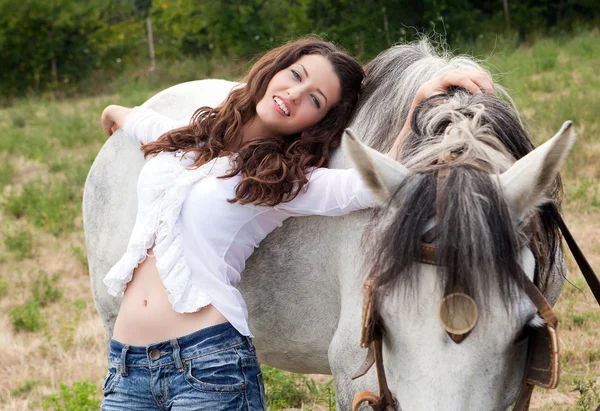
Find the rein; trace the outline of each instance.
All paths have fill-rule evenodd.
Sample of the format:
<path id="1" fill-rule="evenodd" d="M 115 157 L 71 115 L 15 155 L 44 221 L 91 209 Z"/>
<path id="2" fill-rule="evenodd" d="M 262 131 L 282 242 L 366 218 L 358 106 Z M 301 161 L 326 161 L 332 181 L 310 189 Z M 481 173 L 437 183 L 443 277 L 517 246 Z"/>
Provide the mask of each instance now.
<path id="1" fill-rule="evenodd" d="M 518 274 L 519 278 L 519 285 L 538 310 L 538 314 L 545 321 L 545 327 L 535 329 L 529 338 L 528 355 L 525 376 L 517 397 L 513 411 L 528 411 L 533 390 L 536 385 L 548 389 L 555 389 L 559 379 L 559 347 L 557 333 L 558 320 L 550 305 L 539 289 L 521 269 Z M 383 331 L 380 318 L 374 313 L 374 304 L 375 278 L 371 276 L 366 279 L 363 288 L 363 301 L 361 343 L 361 348 L 368 348 L 367 356 L 360 368 L 352 377 L 352 381 L 365 375 L 375 363 L 379 388 L 379 396 L 372 392 L 359 392 L 354 398 L 351 411 L 357 411 L 362 403 L 367 402 L 373 411 L 395 411 L 398 407 L 398 401 L 392 395 L 387 383 L 382 356 L 382 343 Z M 600 306 L 600 281 L 572 236 L 562 217 L 555 208 L 559 227 L 565 240 L 596 300 Z M 437 247 L 433 242 L 437 233 L 435 227 L 424 235 L 421 245 L 421 254 L 418 261 L 425 264 L 437 265 Z M 437 201 L 440 201 L 439 188 L 449 173 L 449 167 L 443 167 L 438 172 Z M 447 164 L 453 158 L 441 157 L 439 164 Z"/>

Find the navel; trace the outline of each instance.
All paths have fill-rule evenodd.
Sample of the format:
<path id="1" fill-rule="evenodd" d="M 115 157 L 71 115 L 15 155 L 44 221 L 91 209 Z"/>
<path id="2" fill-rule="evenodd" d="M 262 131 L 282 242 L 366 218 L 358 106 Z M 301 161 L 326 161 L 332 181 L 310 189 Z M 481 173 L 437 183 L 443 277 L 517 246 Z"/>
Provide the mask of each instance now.
<path id="1" fill-rule="evenodd" d="M 144 300 L 144 307 L 147 307 L 148 301 L 146 300 Z"/>

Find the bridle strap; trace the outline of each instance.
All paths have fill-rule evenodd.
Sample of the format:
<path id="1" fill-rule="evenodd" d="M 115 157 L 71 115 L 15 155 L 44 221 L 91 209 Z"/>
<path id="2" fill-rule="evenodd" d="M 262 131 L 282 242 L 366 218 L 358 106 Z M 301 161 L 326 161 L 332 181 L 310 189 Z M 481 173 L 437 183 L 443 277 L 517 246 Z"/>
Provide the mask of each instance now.
<path id="1" fill-rule="evenodd" d="M 376 395 L 372 392 L 366 391 L 357 393 L 353 400 L 352 411 L 357 411 L 359 406 L 364 402 L 368 402 L 369 406 L 375 411 L 393 411 L 397 409 L 397 402 L 391 393 L 388 386 L 384 368 L 382 352 L 382 332 L 380 326 L 376 325 L 373 331 L 373 339 L 369 346 L 367 357 L 359 370 L 352 378 L 353 380 L 362 376 L 375 364 L 377 374 L 379 389 L 379 395 Z"/>
<path id="2" fill-rule="evenodd" d="M 559 227 L 568 246 L 583 275 L 597 302 L 600 306 L 600 281 L 570 232 L 559 212 L 558 212 L 554 206 Z"/>
<path id="3" fill-rule="evenodd" d="M 535 386 L 524 382 L 522 385 L 513 409 L 513 411 L 527 411 L 529 408 L 532 394 Z"/>
<path id="4" fill-rule="evenodd" d="M 544 388 L 553 389 L 558 385 L 559 371 L 559 362 L 558 341 L 555 330 L 558 324 L 558 319 L 549 303 L 538 288 L 535 285 L 526 275 L 522 269 L 519 269 L 518 276 L 519 285 L 538 310 L 538 314 L 545 322 L 549 333 L 549 337 L 552 341 L 547 342 L 551 349 L 551 361 L 554 363 L 549 365 L 548 369 L 543 369 L 544 375 L 550 375 L 549 380 L 539 379 L 541 369 L 536 369 L 533 359 L 535 350 L 540 348 L 535 346 L 535 339 L 530 338 L 528 349 L 528 357 L 526 369 L 523 381 L 517 397 L 513 411 L 527 411 L 529 408 L 532 394 L 535 387 L 532 383 L 533 381 Z"/>

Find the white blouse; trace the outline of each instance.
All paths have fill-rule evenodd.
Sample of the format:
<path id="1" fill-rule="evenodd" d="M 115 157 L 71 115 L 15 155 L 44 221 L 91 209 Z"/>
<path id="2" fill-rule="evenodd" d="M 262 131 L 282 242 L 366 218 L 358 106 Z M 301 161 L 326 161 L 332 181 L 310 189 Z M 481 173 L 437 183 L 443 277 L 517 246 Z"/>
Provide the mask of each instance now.
<path id="1" fill-rule="evenodd" d="M 158 271 L 174 310 L 180 313 L 195 312 L 211 303 L 243 335 L 250 336 L 246 304 L 236 287 L 246 261 L 261 241 L 287 218 L 291 216 L 318 215 L 337 216 L 373 206 L 374 200 L 356 170 L 317 168 L 310 173 L 309 182 L 294 200 L 272 207 L 251 205 L 232 204 L 226 201 L 235 197 L 235 188 L 241 179 L 240 174 L 227 179 L 217 179 L 230 169 L 230 157 L 219 157 L 195 169 L 188 168 L 194 163 L 194 156 L 163 152 L 152 158 L 142 167 L 137 186 L 138 206 L 136 220 L 126 252 L 105 276 L 104 281 L 110 295 L 122 297 L 135 268 L 147 257 L 146 251 L 153 246 Z M 155 140 L 167 131 L 186 125 L 188 121 L 176 121 L 149 109 L 136 107 L 126 118 L 122 127 L 127 137 L 139 144 L 144 144 Z"/>

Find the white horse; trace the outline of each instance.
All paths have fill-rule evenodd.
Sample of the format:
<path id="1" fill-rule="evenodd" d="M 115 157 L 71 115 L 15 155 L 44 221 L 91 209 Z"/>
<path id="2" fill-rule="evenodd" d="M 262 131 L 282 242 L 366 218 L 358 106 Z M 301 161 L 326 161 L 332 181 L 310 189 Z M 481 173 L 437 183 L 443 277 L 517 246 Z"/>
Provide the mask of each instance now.
<path id="1" fill-rule="evenodd" d="M 364 359 L 365 351 L 360 346 L 362 288 L 368 264 L 364 265 L 371 239 L 386 242 L 375 233 L 388 228 L 383 223 L 393 221 L 392 207 L 386 207 L 385 218 L 370 211 L 357 212 L 343 217 L 302 217 L 289 219 L 265 239 L 247 262 L 240 288 L 248 305 L 250 322 L 261 363 L 296 372 L 334 374 L 338 410 L 349 410 L 355 392 L 375 389 L 377 382 L 374 371 L 355 381 L 349 380 Z M 415 292 L 408 300 L 391 281 L 382 295 L 380 312 L 386 326 L 385 363 L 392 390 L 403 410 L 504 410 L 513 402 L 523 378 L 526 358 L 526 345 L 513 345 L 514 337 L 534 316 L 530 302 L 502 282 L 484 281 L 489 287 L 489 293 L 476 286 L 475 299 L 485 305 L 477 326 L 462 345 L 454 345 L 440 327 L 436 310 L 443 295 L 443 285 L 431 267 L 414 264 L 420 280 L 405 286 Z M 92 289 L 97 308 L 104 322 L 107 341 L 111 336 L 120 301 L 106 294 L 102 278 L 123 253 L 135 221 L 137 177 L 144 162 L 141 152 L 117 131 L 105 144 L 90 170 L 84 191 L 83 214 Z M 360 105 L 351 126 L 364 143 L 378 151 L 388 150 L 403 124 L 416 90 L 424 82 L 452 68 L 482 70 L 469 58 L 453 58 L 435 53 L 427 42 L 417 44 L 392 47 L 367 66 L 368 78 Z M 189 118 L 197 107 L 218 104 L 235 84 L 220 80 L 203 80 L 177 85 L 156 95 L 143 105 L 174 118 Z M 360 170 L 385 177 L 370 182 L 378 197 L 385 201 L 400 183 L 393 167 L 371 152 L 366 153 L 368 162 L 355 153 L 365 151 L 362 145 L 353 151 Z M 509 165 L 532 149 L 529 140 L 522 132 L 521 141 L 503 141 L 510 148 L 492 156 L 500 163 L 492 172 L 504 172 Z M 519 212 L 526 213 L 542 201 L 538 175 L 533 175 L 524 188 L 535 188 L 533 197 L 518 197 L 515 201 L 524 206 Z M 562 278 L 556 268 L 546 276 L 545 296 L 554 304 L 562 287 Z M 528 276 L 534 277 L 532 254 L 525 249 L 519 257 Z M 339 150 L 331 159 L 331 168 L 347 168 L 352 164 Z M 511 109 L 490 98 L 486 103 L 492 106 L 486 119 L 493 121 L 496 105 Z M 526 175 L 540 161 L 528 159 L 519 169 Z M 499 119 L 493 129 L 504 121 L 512 121 L 512 129 L 519 127 L 517 117 Z M 430 129 L 427 134 L 435 146 L 439 130 Z M 376 226 L 371 237 L 362 239 L 365 227 Z M 457 99 L 471 105 L 461 93 Z M 562 163 L 562 153 L 554 163 Z"/>

